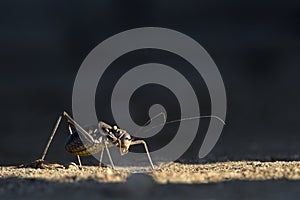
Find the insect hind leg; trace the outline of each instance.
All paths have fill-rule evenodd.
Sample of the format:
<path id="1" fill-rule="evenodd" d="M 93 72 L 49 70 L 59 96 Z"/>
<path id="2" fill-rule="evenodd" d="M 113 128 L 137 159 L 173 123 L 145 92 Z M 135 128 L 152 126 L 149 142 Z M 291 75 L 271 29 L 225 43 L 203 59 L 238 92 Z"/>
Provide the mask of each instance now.
<path id="1" fill-rule="evenodd" d="M 62 115 L 60 115 L 56 123 L 51 135 L 49 140 L 40 159 L 40 160 L 44 161 L 45 157 L 47 153 L 51 143 L 56 133 L 61 121 L 62 117 Z"/>
<path id="2" fill-rule="evenodd" d="M 58 118 L 53 130 L 51 134 L 47 144 L 40 159 L 38 159 L 35 161 L 29 164 L 24 165 L 20 165 L 20 166 L 25 167 L 42 168 L 45 167 L 45 158 L 47 154 L 49 148 L 56 133 L 60 124 L 62 119 L 62 115 L 61 114 Z"/>

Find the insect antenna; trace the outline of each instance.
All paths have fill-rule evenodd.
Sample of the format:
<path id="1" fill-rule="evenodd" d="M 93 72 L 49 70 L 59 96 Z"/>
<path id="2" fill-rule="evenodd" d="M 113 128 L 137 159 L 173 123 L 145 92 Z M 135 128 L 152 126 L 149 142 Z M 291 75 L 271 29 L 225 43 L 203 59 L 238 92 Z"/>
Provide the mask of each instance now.
<path id="1" fill-rule="evenodd" d="M 159 113 L 159 114 L 155 116 L 151 119 L 147 121 L 144 125 L 144 126 L 154 119 L 158 117 L 159 115 L 163 114 L 164 118 L 164 123 L 159 124 L 143 131 L 143 133 L 145 133 L 151 130 L 165 125 L 174 123 L 184 121 L 199 119 L 206 118 L 214 118 L 218 120 L 224 124 L 225 125 L 226 125 L 225 121 L 219 117 L 214 115 L 207 115 L 191 117 L 180 119 L 170 121 L 166 122 L 165 117 L 165 113 Z M 142 127 L 138 130 L 140 130 L 144 127 Z"/>
<path id="2" fill-rule="evenodd" d="M 148 124 L 153 120 L 157 118 L 162 115 L 163 117 L 163 122 L 164 120 L 163 124 L 167 123 L 166 122 L 166 114 L 164 112 L 160 112 L 160 113 L 156 115 L 150 119 L 145 123 L 144 123 L 142 127 L 141 127 L 136 131 L 136 135 L 137 134 Z"/>

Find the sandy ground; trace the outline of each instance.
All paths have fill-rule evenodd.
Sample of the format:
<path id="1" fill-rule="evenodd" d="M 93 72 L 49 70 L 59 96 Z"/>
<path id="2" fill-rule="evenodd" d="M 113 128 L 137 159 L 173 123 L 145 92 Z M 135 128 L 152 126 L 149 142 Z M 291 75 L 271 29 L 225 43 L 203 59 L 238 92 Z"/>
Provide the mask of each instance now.
<path id="1" fill-rule="evenodd" d="M 113 169 L 109 167 L 85 166 L 81 168 L 72 164 L 65 166 L 57 164 L 41 164 L 37 169 L 24 167 L 6 166 L 0 167 L 0 199 L 36 199 L 40 198 L 47 199 L 63 199 L 67 197 L 74 199 L 95 198 L 99 199 L 122 198 L 139 198 L 153 199 L 153 197 L 163 197 L 168 199 L 199 198 L 199 197 L 212 199 L 227 198 L 250 199 L 254 197 L 259 198 L 270 198 L 274 199 L 289 198 L 293 198 L 300 195 L 300 161 L 282 162 L 238 161 L 240 162 L 224 162 L 205 164 L 185 164 L 175 163 L 161 164 L 154 170 L 145 169 L 141 168 L 125 167 Z"/>

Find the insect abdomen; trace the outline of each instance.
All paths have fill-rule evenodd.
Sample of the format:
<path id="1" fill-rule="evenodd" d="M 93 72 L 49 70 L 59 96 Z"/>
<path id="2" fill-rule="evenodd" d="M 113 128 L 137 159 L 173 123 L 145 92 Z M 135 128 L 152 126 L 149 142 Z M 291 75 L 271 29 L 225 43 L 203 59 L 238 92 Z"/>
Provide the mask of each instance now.
<path id="1" fill-rule="evenodd" d="M 75 155 L 84 156 L 88 156 L 97 153 L 102 150 L 103 150 L 104 146 L 104 145 L 98 142 L 96 143 L 84 142 L 84 144 L 78 134 L 78 132 L 74 132 L 73 134 L 68 137 L 65 146 L 65 150 L 70 153 Z"/>

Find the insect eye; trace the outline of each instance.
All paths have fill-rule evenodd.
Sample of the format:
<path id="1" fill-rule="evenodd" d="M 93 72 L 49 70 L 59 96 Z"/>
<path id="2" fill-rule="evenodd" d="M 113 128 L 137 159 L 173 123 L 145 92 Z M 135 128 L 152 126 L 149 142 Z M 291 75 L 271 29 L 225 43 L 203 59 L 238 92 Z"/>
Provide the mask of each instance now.
<path id="1" fill-rule="evenodd" d="M 130 140 L 132 138 L 128 137 L 123 138 L 126 140 Z"/>

